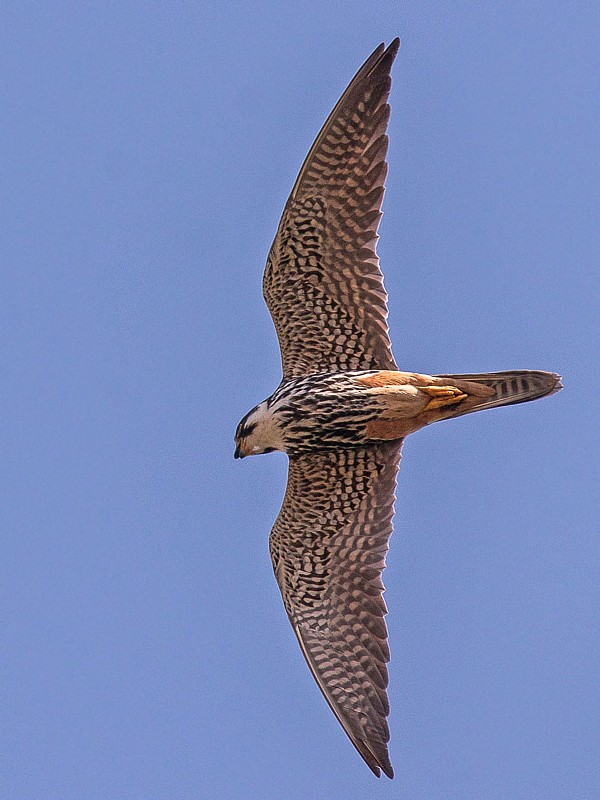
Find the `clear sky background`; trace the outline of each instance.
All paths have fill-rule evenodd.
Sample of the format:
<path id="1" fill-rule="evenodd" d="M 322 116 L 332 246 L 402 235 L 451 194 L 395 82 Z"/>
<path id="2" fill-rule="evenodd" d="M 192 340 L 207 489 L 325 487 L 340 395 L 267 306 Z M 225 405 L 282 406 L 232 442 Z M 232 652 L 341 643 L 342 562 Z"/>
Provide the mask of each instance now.
<path id="1" fill-rule="evenodd" d="M 213 2 L 4 2 L 1 14 L 2 283 L 1 430 L 2 755 L 0 794 L 4 800 L 363 800 L 594 800 L 600 796 L 599 512 L 600 6 L 593 2 L 396 2 Z M 241 415 L 275 388 L 280 378 L 279 353 L 260 287 L 263 265 L 285 200 L 314 136 L 352 75 L 375 46 L 398 35 L 403 42 L 393 73 L 390 168 L 379 249 L 389 295 L 394 354 L 402 368 L 424 372 L 468 372 L 534 367 L 562 372 L 566 389 L 554 398 L 432 426 L 406 441 L 400 474 L 395 527 L 385 578 L 391 648 L 391 753 L 397 779 L 376 781 L 354 751 L 312 681 L 285 617 L 269 561 L 267 540 L 287 479 L 284 454 L 233 461 L 233 431 Z"/>

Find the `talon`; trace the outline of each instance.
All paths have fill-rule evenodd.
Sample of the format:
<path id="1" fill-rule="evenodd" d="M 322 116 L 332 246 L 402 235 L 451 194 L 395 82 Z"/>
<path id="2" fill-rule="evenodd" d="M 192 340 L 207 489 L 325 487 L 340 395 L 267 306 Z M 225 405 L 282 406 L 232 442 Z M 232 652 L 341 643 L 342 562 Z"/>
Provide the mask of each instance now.
<path id="1" fill-rule="evenodd" d="M 424 392 L 432 398 L 422 411 L 428 411 L 447 406 L 454 405 L 466 399 L 469 396 L 456 387 L 450 386 L 418 386 L 419 390 Z"/>

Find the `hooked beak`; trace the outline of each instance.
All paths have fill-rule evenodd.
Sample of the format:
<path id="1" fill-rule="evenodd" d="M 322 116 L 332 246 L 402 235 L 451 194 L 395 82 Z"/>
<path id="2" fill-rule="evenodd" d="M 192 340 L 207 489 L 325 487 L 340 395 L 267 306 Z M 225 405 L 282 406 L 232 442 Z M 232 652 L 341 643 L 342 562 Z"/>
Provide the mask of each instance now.
<path id="1" fill-rule="evenodd" d="M 241 444 L 237 443 L 235 448 L 234 455 L 234 459 L 241 459 L 243 458 L 245 454 L 241 451 L 240 445 Z"/>

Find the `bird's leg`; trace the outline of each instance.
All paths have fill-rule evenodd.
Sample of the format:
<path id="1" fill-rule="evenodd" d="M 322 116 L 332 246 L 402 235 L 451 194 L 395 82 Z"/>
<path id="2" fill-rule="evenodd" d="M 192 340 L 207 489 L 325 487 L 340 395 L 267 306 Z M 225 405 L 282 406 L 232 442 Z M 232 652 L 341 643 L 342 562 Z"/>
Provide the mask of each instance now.
<path id="1" fill-rule="evenodd" d="M 454 386 L 445 386 L 429 385 L 427 386 L 418 386 L 418 389 L 431 397 L 431 399 L 424 408 L 423 412 L 457 404 L 469 396 Z"/>

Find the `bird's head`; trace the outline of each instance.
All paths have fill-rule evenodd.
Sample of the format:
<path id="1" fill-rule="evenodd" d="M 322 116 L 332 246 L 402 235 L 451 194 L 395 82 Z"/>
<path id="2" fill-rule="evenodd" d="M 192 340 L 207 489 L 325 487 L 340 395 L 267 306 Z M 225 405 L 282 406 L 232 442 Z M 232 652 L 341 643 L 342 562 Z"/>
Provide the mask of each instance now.
<path id="1" fill-rule="evenodd" d="M 281 433 L 272 413 L 268 407 L 266 399 L 254 408 L 243 417 L 237 427 L 235 435 L 235 446 L 234 458 L 242 458 L 249 455 L 260 454 L 285 449 Z"/>

